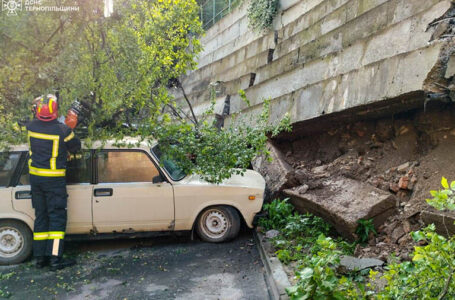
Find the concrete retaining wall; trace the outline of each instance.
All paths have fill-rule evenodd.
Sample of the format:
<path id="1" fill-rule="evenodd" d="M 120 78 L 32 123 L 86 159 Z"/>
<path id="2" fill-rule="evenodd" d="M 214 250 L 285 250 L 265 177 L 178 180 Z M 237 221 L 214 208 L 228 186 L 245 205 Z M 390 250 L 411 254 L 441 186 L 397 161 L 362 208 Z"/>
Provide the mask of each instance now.
<path id="1" fill-rule="evenodd" d="M 246 12 L 248 3 L 245 3 L 210 29 L 202 39 L 204 50 L 198 60 L 198 69 L 181 79 L 186 92 L 198 111 L 207 106 L 209 99 L 209 84 L 216 82 L 218 113 L 222 110 L 226 96 L 230 95 L 230 113 L 242 111 L 248 114 L 254 114 L 260 111 L 264 98 L 271 98 L 272 122 L 281 118 L 285 112 L 290 113 L 293 122 L 297 123 L 322 116 L 379 103 L 392 107 L 391 101 L 404 101 L 401 96 L 417 92 L 439 92 L 438 85 L 433 83 L 443 81 L 444 65 L 452 52 L 449 39 L 432 39 L 439 28 L 428 24 L 447 14 L 452 5 L 450 0 L 282 0 L 279 15 L 275 20 L 273 29 L 264 33 L 253 32 L 249 27 Z M 239 89 L 244 89 L 252 107 L 246 107 L 237 94 Z M 176 90 L 174 96 L 181 101 L 182 95 Z"/>

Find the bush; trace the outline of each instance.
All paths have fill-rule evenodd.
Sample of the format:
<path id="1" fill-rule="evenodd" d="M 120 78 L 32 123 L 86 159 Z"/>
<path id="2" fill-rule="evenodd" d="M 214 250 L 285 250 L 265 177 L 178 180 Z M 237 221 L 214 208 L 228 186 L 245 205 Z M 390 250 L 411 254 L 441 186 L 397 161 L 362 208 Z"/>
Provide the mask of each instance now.
<path id="1" fill-rule="evenodd" d="M 248 10 L 249 26 L 255 30 L 260 31 L 268 29 L 272 27 L 273 21 L 278 11 L 279 4 L 279 0 L 255 0 L 251 2 Z"/>

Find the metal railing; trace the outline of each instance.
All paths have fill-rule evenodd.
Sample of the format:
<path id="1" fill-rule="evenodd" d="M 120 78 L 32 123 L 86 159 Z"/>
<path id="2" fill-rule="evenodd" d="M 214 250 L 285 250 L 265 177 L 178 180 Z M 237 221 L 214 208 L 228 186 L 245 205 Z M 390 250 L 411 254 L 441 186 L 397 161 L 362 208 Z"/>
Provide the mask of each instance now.
<path id="1" fill-rule="evenodd" d="M 200 18 L 204 29 L 206 30 L 213 26 L 214 24 L 232 11 L 232 9 L 239 5 L 242 0 L 207 0 L 200 5 Z"/>

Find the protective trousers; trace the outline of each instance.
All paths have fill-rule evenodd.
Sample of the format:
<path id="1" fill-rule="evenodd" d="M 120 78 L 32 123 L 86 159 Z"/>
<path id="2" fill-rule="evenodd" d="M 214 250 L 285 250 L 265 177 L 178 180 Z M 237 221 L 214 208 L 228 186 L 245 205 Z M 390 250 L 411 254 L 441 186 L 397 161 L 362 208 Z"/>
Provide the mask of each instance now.
<path id="1" fill-rule="evenodd" d="M 62 256 L 63 252 L 63 242 L 66 228 L 67 218 L 67 198 L 66 181 L 65 177 L 57 177 L 53 178 L 30 175 L 30 179 L 32 195 L 32 204 L 35 210 L 34 235 L 33 250 L 34 256 Z"/>

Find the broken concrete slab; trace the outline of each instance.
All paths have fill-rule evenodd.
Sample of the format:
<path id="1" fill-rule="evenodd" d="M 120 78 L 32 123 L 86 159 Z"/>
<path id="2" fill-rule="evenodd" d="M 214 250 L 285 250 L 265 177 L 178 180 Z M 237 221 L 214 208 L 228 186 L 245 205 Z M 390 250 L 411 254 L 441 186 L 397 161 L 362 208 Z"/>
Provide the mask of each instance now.
<path id="1" fill-rule="evenodd" d="M 394 195 L 374 187 L 362 182 L 342 177 L 328 179 L 323 181 L 321 188 L 307 191 L 305 194 L 299 194 L 298 190 L 288 189 L 282 191 L 291 198 L 291 203 L 302 213 L 309 212 L 321 217 L 333 225 L 338 232 L 350 240 L 355 240 L 355 231 L 358 225 L 357 221 L 361 219 L 373 219 L 374 225 L 377 227 L 382 224 L 390 216 L 396 213 L 396 199 Z"/>
<path id="2" fill-rule="evenodd" d="M 360 271 L 369 268 L 380 267 L 384 265 L 384 261 L 383 261 L 379 259 L 371 258 L 359 258 L 351 256 L 341 256 L 340 259 L 340 267 L 342 267 L 348 271 Z"/>
<path id="3" fill-rule="evenodd" d="M 436 228 L 436 232 L 443 235 L 448 236 L 455 234 L 455 213 L 451 212 L 431 210 L 426 210 L 421 213 L 421 219 L 426 225 L 435 224 Z"/>
<path id="4" fill-rule="evenodd" d="M 445 74 L 445 78 L 448 79 L 454 76 L 455 74 L 455 57 L 453 54 L 449 59 L 447 64 L 447 68 Z"/>
<path id="5" fill-rule="evenodd" d="M 266 198 L 274 197 L 278 193 L 282 191 L 283 189 L 288 188 L 294 185 L 291 181 L 293 181 L 295 177 L 293 168 L 285 161 L 284 156 L 272 143 L 268 142 L 266 147 L 270 154 L 272 161 L 270 161 L 263 155 L 259 156 L 253 160 L 252 165 L 254 170 L 260 173 L 265 178 L 266 184 Z"/>

